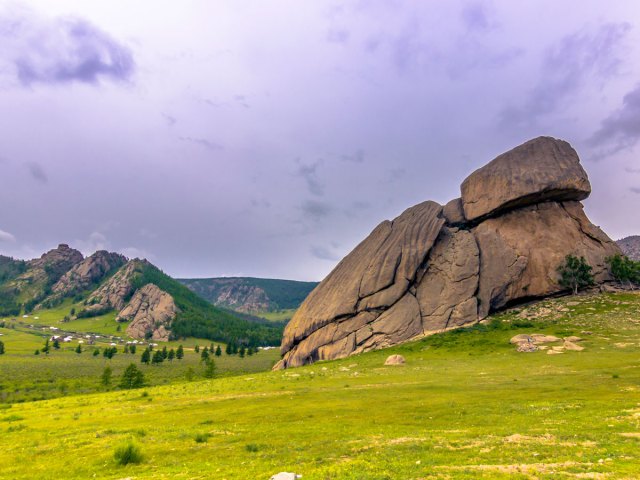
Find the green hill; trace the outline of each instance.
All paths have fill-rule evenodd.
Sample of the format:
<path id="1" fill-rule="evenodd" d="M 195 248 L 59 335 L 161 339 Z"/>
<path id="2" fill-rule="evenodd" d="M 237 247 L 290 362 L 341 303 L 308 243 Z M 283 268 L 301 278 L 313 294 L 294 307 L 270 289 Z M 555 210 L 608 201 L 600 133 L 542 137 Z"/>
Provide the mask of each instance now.
<path id="1" fill-rule="evenodd" d="M 306 282 L 287 280 L 246 277 L 221 277 L 217 278 L 193 279 L 177 279 L 203 298 L 215 305 L 232 309 L 237 311 L 255 314 L 296 309 L 313 289 L 317 286 L 318 282 Z"/>
<path id="2" fill-rule="evenodd" d="M 640 295 L 632 292 L 552 299 L 499 314 L 476 326 L 440 334 L 388 349 L 284 371 L 255 373 L 127 391 L 114 388 L 113 392 L 0 406 L 0 426 L 3 442 L 0 457 L 0 478 L 192 478 L 263 479 L 282 471 L 300 473 L 305 480 L 366 480 L 584 478 L 638 478 L 639 401 Z M 581 337 L 581 350 L 548 355 L 562 340 L 534 353 L 520 353 L 508 342 L 513 335 L 534 333 Z M 115 448 L 132 442 L 142 452 L 142 463 L 119 466 L 114 459 Z M 9 330 L 2 328 L 8 353 L 0 357 L 0 378 L 6 380 L 14 343 Z M 402 354 L 407 362 L 400 366 L 383 366 L 387 355 Z M 175 366 L 165 363 L 144 371 L 169 371 Z M 38 358 L 42 370 L 57 358 Z M 113 368 L 118 379 L 125 365 Z"/>

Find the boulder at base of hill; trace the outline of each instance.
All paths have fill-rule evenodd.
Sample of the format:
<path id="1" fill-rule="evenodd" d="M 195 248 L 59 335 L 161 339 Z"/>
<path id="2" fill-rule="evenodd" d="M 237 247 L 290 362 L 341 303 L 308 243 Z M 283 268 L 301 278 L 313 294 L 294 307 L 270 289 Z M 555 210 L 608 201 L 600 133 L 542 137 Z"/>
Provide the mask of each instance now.
<path id="1" fill-rule="evenodd" d="M 405 358 L 401 355 L 396 354 L 388 357 L 385 362 L 384 365 L 400 365 L 405 364 Z"/>

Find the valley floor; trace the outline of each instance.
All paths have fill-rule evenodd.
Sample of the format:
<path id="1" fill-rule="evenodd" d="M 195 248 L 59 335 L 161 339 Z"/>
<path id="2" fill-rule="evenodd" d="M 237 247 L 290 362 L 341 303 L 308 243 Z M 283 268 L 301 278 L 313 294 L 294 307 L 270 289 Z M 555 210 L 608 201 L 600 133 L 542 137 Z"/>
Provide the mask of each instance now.
<path id="1" fill-rule="evenodd" d="M 282 470 L 303 474 L 303 480 L 354 479 L 636 478 L 640 477 L 640 295 L 630 293 L 585 296 L 552 300 L 496 316 L 488 324 L 442 334 L 391 349 L 285 371 L 256 373 L 233 377 L 0 406 L 0 478 L 215 479 L 265 479 Z M 518 354 L 508 340 L 518 333 L 545 333 L 563 337 L 575 335 L 583 338 L 584 351 L 550 355 L 543 351 Z M 113 457 L 115 446 L 132 440 L 143 452 L 142 464 L 118 466 Z M 386 356 L 398 353 L 406 357 L 405 366 L 383 367 Z"/>

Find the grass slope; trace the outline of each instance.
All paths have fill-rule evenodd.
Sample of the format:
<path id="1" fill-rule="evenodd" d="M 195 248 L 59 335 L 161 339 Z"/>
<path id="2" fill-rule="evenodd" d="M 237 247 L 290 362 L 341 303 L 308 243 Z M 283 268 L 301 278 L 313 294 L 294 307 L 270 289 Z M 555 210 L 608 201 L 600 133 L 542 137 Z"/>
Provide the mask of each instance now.
<path id="1" fill-rule="evenodd" d="M 257 373 L 245 376 L 150 388 L 144 390 L 115 392 L 12 405 L 0 410 L 0 478 L 7 478 L 190 478 L 259 479 L 284 470 L 303 474 L 305 480 L 426 479 L 637 478 L 640 473 L 637 457 L 640 427 L 640 296 L 633 293 L 550 300 L 524 310 L 495 316 L 490 324 L 442 334 L 390 349 L 286 371 Z M 585 351 L 554 355 L 517 353 L 508 339 L 517 333 L 538 333 L 583 336 Z M 144 459 L 141 465 L 117 466 L 113 458 L 114 447 L 130 440 L 140 446 Z M 384 358 L 393 353 L 405 355 L 406 366 L 383 367 Z"/>

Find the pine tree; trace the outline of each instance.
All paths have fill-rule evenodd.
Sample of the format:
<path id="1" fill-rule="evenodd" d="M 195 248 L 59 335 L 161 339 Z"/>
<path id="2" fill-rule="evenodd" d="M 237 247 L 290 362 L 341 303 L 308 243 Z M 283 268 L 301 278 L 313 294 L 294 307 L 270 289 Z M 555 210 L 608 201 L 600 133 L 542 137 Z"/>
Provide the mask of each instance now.
<path id="1" fill-rule="evenodd" d="M 40 349 L 36 349 L 34 353 L 35 355 L 39 355 L 40 353 Z"/>
<path id="2" fill-rule="evenodd" d="M 169 361 L 172 361 L 175 357 L 175 352 L 173 348 L 168 352 L 168 357 L 167 357 Z"/>
<path id="3" fill-rule="evenodd" d="M 183 347 L 184 346 L 180 345 L 179 346 L 176 353 L 176 357 L 179 361 L 180 360 L 184 357 L 184 352 Z"/>
<path id="4" fill-rule="evenodd" d="M 222 351 L 220 345 L 217 345 L 215 352 L 215 356 L 220 357 L 222 353 Z"/>
<path id="5" fill-rule="evenodd" d="M 125 344 L 123 351 L 124 354 L 128 354 L 129 352 L 129 344 Z"/>
<path id="6" fill-rule="evenodd" d="M 206 347 L 202 350 L 201 355 L 201 360 L 206 362 L 209 358 L 209 353 L 207 348 Z"/>
<path id="7" fill-rule="evenodd" d="M 60 344 L 58 339 L 54 339 L 53 344 L 53 348 L 57 350 L 61 349 L 60 348 Z"/>
<path id="8" fill-rule="evenodd" d="M 256 351 L 255 347 L 250 345 L 247 349 L 247 355 L 252 356 Z"/>
<path id="9" fill-rule="evenodd" d="M 153 355 L 151 360 L 152 364 L 159 364 L 163 362 L 164 360 L 164 358 L 161 351 L 160 350 L 156 350 Z"/>
<path id="10" fill-rule="evenodd" d="M 232 353 L 232 348 L 230 343 L 227 343 L 225 350 L 226 355 L 231 355 Z"/>
<path id="11" fill-rule="evenodd" d="M 131 354 L 135 354 L 137 349 L 136 345 L 135 344 L 131 344 L 129 347 L 129 351 Z"/>
<path id="12" fill-rule="evenodd" d="M 106 387 L 110 386 L 111 385 L 112 373 L 112 369 L 108 366 L 106 366 L 101 376 L 101 384 Z"/>
<path id="13" fill-rule="evenodd" d="M 5 346 L 3 342 L 1 340 L 0 343 L 0 355 L 4 354 L 5 352 Z"/>
<path id="14" fill-rule="evenodd" d="M 245 346 L 243 345 L 241 345 L 239 350 L 239 354 L 240 358 L 244 358 L 245 354 Z"/>
<path id="15" fill-rule="evenodd" d="M 196 344 L 194 348 L 195 353 L 199 353 L 200 351 L 199 346 Z"/>
<path id="16" fill-rule="evenodd" d="M 216 367 L 215 363 L 213 359 L 208 358 L 205 365 L 204 376 L 206 378 L 213 378 L 215 375 Z"/>
<path id="17" fill-rule="evenodd" d="M 150 351 L 148 348 L 144 350 L 141 356 L 141 363 L 147 364 L 147 366 L 150 362 L 151 356 Z"/>
<path id="18" fill-rule="evenodd" d="M 46 354 L 49 354 L 50 349 L 49 340 L 48 338 L 47 338 L 44 346 L 41 351 Z"/>
<path id="19" fill-rule="evenodd" d="M 100 351 L 99 348 L 96 348 L 93 350 L 93 354 L 92 354 L 94 357 L 99 355 Z"/>
<path id="20" fill-rule="evenodd" d="M 125 370 L 121 378 L 120 387 L 126 389 L 138 388 L 144 385 L 144 376 L 142 371 L 137 368 L 135 364 L 131 363 Z"/>
<path id="21" fill-rule="evenodd" d="M 80 343 L 79 342 L 76 348 L 75 347 L 75 351 L 77 354 L 81 354 L 82 352 L 82 347 Z"/>
<path id="22" fill-rule="evenodd" d="M 231 350 L 233 355 L 238 354 L 238 348 L 237 344 L 233 343 L 232 344 Z"/>
<path id="23" fill-rule="evenodd" d="M 163 359 L 167 359 L 168 353 L 167 347 L 165 345 L 162 350 L 162 353 Z"/>

